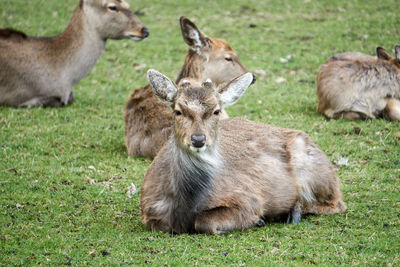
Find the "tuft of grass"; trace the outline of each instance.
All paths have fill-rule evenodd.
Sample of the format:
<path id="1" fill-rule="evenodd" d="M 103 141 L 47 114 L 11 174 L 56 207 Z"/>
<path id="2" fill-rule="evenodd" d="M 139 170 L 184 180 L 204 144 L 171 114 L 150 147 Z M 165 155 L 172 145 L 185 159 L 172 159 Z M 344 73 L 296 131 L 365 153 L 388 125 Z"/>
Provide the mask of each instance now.
<path id="1" fill-rule="evenodd" d="M 143 42 L 109 41 L 105 52 L 91 73 L 75 87 L 76 100 L 71 106 L 55 109 L 46 108 L 20 109 L 0 107 L 0 265 L 6 265 L 210 265 L 374 265 L 400 266 L 400 123 L 381 120 L 353 121 L 327 120 L 315 112 L 317 102 L 315 80 L 320 65 L 333 54 L 346 51 L 357 51 L 372 54 L 378 45 L 392 52 L 400 34 L 400 12 L 397 0 L 373 1 L 369 0 L 307 1 L 284 0 L 180 1 L 129 1 L 133 9 L 145 12 L 140 18 L 151 31 L 150 37 Z M 129 158 L 125 151 L 123 113 L 124 105 L 133 89 L 146 85 L 145 73 L 148 67 L 155 68 L 172 77 L 177 77 L 187 49 L 181 37 L 178 19 L 182 14 L 192 19 L 202 31 L 211 36 L 225 39 L 235 48 L 248 70 L 265 72 L 236 105 L 228 109 L 229 114 L 284 127 L 300 129 L 308 133 L 334 163 L 347 158 L 350 165 L 336 166 L 348 211 L 344 214 L 306 217 L 297 226 L 277 223 L 218 236 L 152 233 L 140 222 L 139 193 L 128 199 L 126 192 L 133 182 L 139 189 L 150 160 Z M 33 35 L 53 36 L 64 30 L 78 1 L 2 0 L 0 15 L 1 27 L 13 27 Z M 138 64 L 146 64 L 146 68 L 135 70 Z M 283 84 L 275 81 L 280 77 L 287 79 Z M 280 58 L 289 59 L 283 64 Z"/>

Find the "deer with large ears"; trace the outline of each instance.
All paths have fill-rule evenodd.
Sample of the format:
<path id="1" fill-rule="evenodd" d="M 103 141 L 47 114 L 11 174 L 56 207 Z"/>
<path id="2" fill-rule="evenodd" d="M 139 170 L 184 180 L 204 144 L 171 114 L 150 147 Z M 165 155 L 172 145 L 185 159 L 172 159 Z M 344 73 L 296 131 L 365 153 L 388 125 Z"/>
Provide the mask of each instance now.
<path id="1" fill-rule="evenodd" d="M 125 119 L 125 127 L 126 143 L 128 154 L 135 157 L 145 157 L 154 158 L 158 152 L 168 139 L 171 133 L 172 121 L 172 114 L 169 108 L 155 97 L 149 85 L 145 87 L 141 88 L 135 90 L 126 104 L 124 115 Z M 180 17 L 180 23 L 183 39 L 189 47 L 183 67 L 176 82 L 178 83 L 184 78 L 202 80 L 209 78 L 218 85 L 222 85 L 239 76 L 249 71 L 241 63 L 236 53 L 226 41 L 220 39 L 208 37 L 197 28 L 195 24 L 185 17 Z M 227 117 L 226 113 L 222 109 L 221 116 Z M 253 82 L 255 82 L 255 77 L 253 76 Z"/>
<path id="2" fill-rule="evenodd" d="M 216 87 L 209 79 L 200 85 L 195 81 L 182 80 L 178 88 L 169 78 L 154 70 L 148 70 L 148 79 L 156 96 L 173 110 L 173 133 L 167 143 L 158 154 L 145 175 L 141 191 L 141 217 L 144 224 L 154 231 L 163 231 L 179 233 L 193 232 L 215 234 L 256 226 L 263 226 L 265 221 L 287 216 L 289 222 L 296 223 L 300 221 L 302 214 L 313 213 L 333 214 L 346 211 L 346 205 L 342 200 L 338 179 L 331 164 L 325 155 L 304 132 L 289 129 L 285 129 L 237 118 L 220 120 L 221 109 L 233 104 L 241 97 L 252 81 L 252 74 L 248 73 L 235 79 L 225 87 Z"/>
<path id="3" fill-rule="evenodd" d="M 392 120 L 400 120 L 400 46 L 396 45 L 395 48 L 396 57 L 391 57 L 387 51 L 380 47 L 377 48 L 377 58 L 361 58 L 338 60 L 328 60 L 326 64 L 322 65 L 317 78 L 317 95 L 319 101 L 317 111 L 325 115 L 326 117 L 335 119 L 340 118 L 350 119 L 351 120 L 383 117 Z"/>
<path id="4" fill-rule="evenodd" d="M 11 29 L 0 29 L 0 105 L 19 107 L 44 106 L 62 106 L 74 101 L 73 87 L 90 72 L 105 48 L 107 39 L 124 39 L 141 40 L 149 36 L 149 31 L 131 11 L 128 3 L 123 0 L 80 0 L 78 5 L 66 30 L 60 35 L 53 37 L 30 37 L 21 32 Z"/>

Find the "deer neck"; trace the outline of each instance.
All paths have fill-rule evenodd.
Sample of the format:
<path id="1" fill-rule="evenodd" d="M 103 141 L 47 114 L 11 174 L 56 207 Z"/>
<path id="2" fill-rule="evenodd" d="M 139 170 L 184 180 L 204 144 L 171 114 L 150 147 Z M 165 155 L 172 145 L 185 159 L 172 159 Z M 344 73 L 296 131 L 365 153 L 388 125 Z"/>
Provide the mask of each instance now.
<path id="1" fill-rule="evenodd" d="M 170 215 L 170 222 L 175 232 L 189 232 L 193 231 L 195 215 L 205 209 L 208 200 L 212 192 L 213 186 L 213 181 L 221 162 L 218 154 L 216 150 L 203 152 L 208 154 L 201 155 L 195 155 L 189 151 L 180 148 L 176 143 L 173 137 L 170 138 L 170 153 L 173 155 L 171 173 L 172 177 L 172 187 L 174 191 L 172 194 L 176 200 L 174 208 Z"/>
<path id="2" fill-rule="evenodd" d="M 392 62 L 389 66 L 386 66 L 387 71 L 388 73 L 389 79 L 386 80 L 388 80 L 388 84 L 392 85 L 390 86 L 395 94 L 394 97 L 398 98 L 399 96 L 400 98 L 400 70 L 395 66 L 394 66 Z"/>
<path id="3" fill-rule="evenodd" d="M 194 51 L 190 49 L 189 50 L 186 56 L 184 64 L 176 81 L 176 83 L 179 83 L 182 79 L 187 78 L 200 79 L 201 75 L 204 71 L 204 67 L 202 63 L 205 59 L 204 57 L 198 54 Z"/>
<path id="4" fill-rule="evenodd" d="M 89 18 L 90 14 L 87 13 L 91 12 L 84 7 L 86 6 L 78 6 L 75 10 L 71 20 L 66 30 L 61 34 L 53 38 L 51 43 L 55 57 L 55 61 L 61 70 L 61 71 L 70 81 L 72 86 L 74 85 L 87 75 L 94 66 L 105 48 L 106 40 L 99 35 L 95 27 Z"/>

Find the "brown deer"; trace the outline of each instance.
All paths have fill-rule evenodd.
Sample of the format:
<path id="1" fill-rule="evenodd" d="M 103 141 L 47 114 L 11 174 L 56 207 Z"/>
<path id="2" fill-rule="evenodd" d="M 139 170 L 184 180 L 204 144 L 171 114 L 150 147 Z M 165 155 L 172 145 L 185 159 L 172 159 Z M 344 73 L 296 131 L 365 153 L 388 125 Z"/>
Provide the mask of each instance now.
<path id="1" fill-rule="evenodd" d="M 331 164 L 325 155 L 303 131 L 280 128 L 238 118 L 220 120 L 221 109 L 232 104 L 238 100 L 252 81 L 252 74 L 248 73 L 237 78 L 223 88 L 216 88 L 209 79 L 201 85 L 184 80 L 180 83 L 179 90 L 169 78 L 154 70 L 148 70 L 148 78 L 155 94 L 173 110 L 173 133 L 167 143 L 157 155 L 147 172 L 141 190 L 141 217 L 144 224 L 154 231 L 163 231 L 179 233 L 192 232 L 215 234 L 256 226 L 264 225 L 265 221 L 288 216 L 288 222 L 299 223 L 302 214 L 313 213 L 333 214 L 346 211 L 346 205 L 342 200 L 338 179 Z"/>
<path id="2" fill-rule="evenodd" d="M 335 61 L 339 61 L 358 60 L 364 61 L 369 60 L 374 60 L 378 58 L 375 56 L 368 55 L 360 52 L 344 52 L 339 54 L 338 54 L 328 59 L 325 63 L 326 64 Z"/>
<path id="3" fill-rule="evenodd" d="M 340 118 L 351 119 L 349 120 L 383 117 L 392 120 L 400 120 L 400 46 L 395 46 L 396 58 L 391 57 L 387 51 L 380 47 L 376 48 L 378 57 L 368 60 L 354 60 L 332 61 L 322 65 L 317 78 L 317 95 L 319 101 L 317 111 L 325 115 L 326 117 L 335 119 Z"/>
<path id="4" fill-rule="evenodd" d="M 169 108 L 154 96 L 150 86 L 148 86 L 135 90 L 126 104 L 124 115 L 125 119 L 125 129 L 126 143 L 128 154 L 135 157 L 143 157 L 154 158 L 166 141 L 171 133 L 172 119 L 172 115 Z M 249 72 L 241 63 L 236 53 L 226 41 L 220 39 L 208 37 L 199 30 L 193 22 L 182 16 L 179 20 L 184 41 L 188 44 L 189 48 L 183 67 L 176 81 L 178 83 L 184 78 L 192 78 L 202 80 L 210 78 L 217 84 L 224 84 L 228 82 L 242 74 Z M 220 116 L 227 116 L 224 110 Z"/>
<path id="5" fill-rule="evenodd" d="M 60 35 L 53 37 L 30 37 L 21 32 L 11 29 L 0 29 L 0 105 L 19 107 L 42 106 L 61 106 L 74 101 L 73 88 L 78 82 L 90 72 L 105 48 L 107 39 L 124 39 L 141 40 L 149 36 L 149 31 L 131 11 L 128 3 L 123 0 L 80 0 L 78 5 L 66 30 Z"/>

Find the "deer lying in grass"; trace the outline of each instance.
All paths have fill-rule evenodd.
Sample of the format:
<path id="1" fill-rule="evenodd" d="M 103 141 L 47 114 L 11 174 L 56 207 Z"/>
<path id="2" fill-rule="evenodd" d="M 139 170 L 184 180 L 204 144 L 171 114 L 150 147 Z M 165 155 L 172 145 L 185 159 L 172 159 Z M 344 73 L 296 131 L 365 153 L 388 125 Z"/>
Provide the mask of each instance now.
<path id="1" fill-rule="evenodd" d="M 123 39 L 142 40 L 148 36 L 149 32 L 130 10 L 129 4 L 123 0 L 80 0 L 80 1 L 65 32 L 55 37 L 30 37 L 21 32 L 10 29 L 0 29 L 0 105 L 19 107 L 40 106 L 60 106 L 74 102 L 73 87 L 84 77 L 89 73 L 104 50 L 107 39 Z"/>
<path id="2" fill-rule="evenodd" d="M 392 120 L 400 120 L 400 46 L 395 46 L 396 58 L 391 57 L 383 48 L 377 47 L 377 53 L 378 57 L 370 60 L 354 60 L 332 61 L 322 65 L 317 78 L 317 94 L 319 101 L 317 111 L 323 114 L 329 118 L 344 118 L 349 120 L 383 117 Z"/>
<path id="3" fill-rule="evenodd" d="M 168 139 L 171 132 L 172 120 L 172 115 L 169 107 L 164 104 L 155 97 L 149 85 L 134 91 L 126 105 L 124 114 L 125 120 L 125 127 L 126 143 L 128 154 L 135 157 L 145 157 L 154 158 L 157 153 Z M 180 24 L 184 41 L 190 46 L 182 69 L 177 80 L 177 84 L 184 78 L 192 78 L 202 80 L 206 78 L 211 78 L 217 85 L 224 84 L 239 76 L 249 71 L 241 63 L 236 53 L 229 45 L 226 41 L 215 38 L 208 37 L 200 31 L 193 22 L 184 17 L 180 17 Z M 221 116 L 227 116 L 225 112 L 221 111 Z"/>
<path id="4" fill-rule="evenodd" d="M 289 129 L 285 129 L 237 118 L 220 120 L 221 109 L 232 104 L 238 100 L 252 81 L 252 74 L 247 73 L 232 81 L 227 87 L 218 89 L 208 80 L 200 86 L 182 80 L 179 90 L 169 78 L 154 70 L 148 70 L 148 78 L 155 94 L 173 110 L 173 133 L 167 143 L 158 154 L 145 175 L 141 193 L 141 216 L 143 223 L 154 231 L 163 231 L 180 233 L 193 232 L 216 234 L 249 227 L 263 225 L 265 220 L 287 215 L 292 223 L 299 223 L 302 214 L 311 213 L 321 213 L 332 214 L 346 211 L 346 206 L 342 200 L 338 180 L 331 164 L 325 155 L 304 132 Z"/>
<path id="5" fill-rule="evenodd" d="M 339 61 L 358 60 L 364 61 L 369 60 L 376 60 L 377 58 L 378 57 L 369 55 L 359 52 L 345 52 L 336 55 L 328 59 L 325 63 L 326 64 L 335 61 Z"/>

